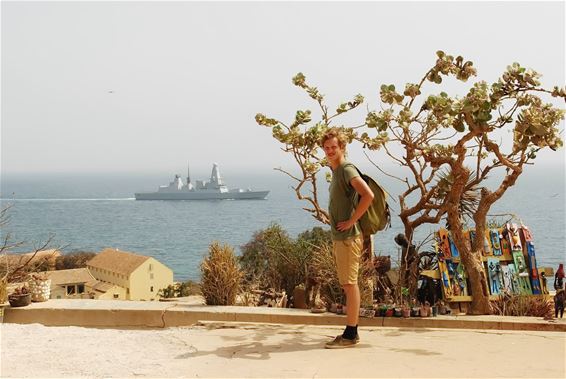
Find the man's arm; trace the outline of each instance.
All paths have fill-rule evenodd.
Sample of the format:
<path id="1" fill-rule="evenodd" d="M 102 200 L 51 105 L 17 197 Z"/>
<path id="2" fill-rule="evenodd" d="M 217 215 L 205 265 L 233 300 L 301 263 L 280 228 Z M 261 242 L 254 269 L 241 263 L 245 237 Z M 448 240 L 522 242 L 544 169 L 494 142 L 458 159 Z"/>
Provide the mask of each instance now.
<path id="1" fill-rule="evenodd" d="M 338 222 L 337 225 L 337 230 L 342 231 L 348 230 L 353 227 L 358 220 L 359 220 L 369 207 L 374 197 L 373 193 L 365 181 L 358 175 L 349 182 L 356 191 L 360 197 L 358 204 L 354 213 L 350 219 L 346 221 Z"/>

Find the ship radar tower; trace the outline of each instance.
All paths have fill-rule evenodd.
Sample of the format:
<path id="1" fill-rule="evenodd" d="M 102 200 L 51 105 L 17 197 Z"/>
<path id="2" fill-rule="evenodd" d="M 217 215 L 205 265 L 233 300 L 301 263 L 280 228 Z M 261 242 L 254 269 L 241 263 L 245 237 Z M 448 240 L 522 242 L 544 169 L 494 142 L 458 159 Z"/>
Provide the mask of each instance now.
<path id="1" fill-rule="evenodd" d="M 213 167 L 210 180 L 211 182 L 212 183 L 218 186 L 222 186 L 223 184 L 222 180 L 217 163 L 213 163 Z"/>

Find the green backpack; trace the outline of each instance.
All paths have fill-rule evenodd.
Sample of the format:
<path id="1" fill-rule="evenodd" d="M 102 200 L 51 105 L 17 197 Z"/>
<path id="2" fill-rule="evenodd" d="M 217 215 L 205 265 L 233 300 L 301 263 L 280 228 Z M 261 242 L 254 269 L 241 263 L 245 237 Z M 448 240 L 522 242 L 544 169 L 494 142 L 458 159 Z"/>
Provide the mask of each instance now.
<path id="1" fill-rule="evenodd" d="M 362 233 L 367 236 L 372 235 L 389 227 L 391 227 L 391 218 L 389 206 L 386 200 L 388 194 L 374 179 L 367 175 L 362 173 L 358 168 L 354 166 L 358 172 L 360 176 L 367 184 L 372 191 L 374 195 L 372 202 L 367 210 L 358 221 Z M 354 191 L 354 204 L 357 206 L 359 199 L 358 192 Z"/>

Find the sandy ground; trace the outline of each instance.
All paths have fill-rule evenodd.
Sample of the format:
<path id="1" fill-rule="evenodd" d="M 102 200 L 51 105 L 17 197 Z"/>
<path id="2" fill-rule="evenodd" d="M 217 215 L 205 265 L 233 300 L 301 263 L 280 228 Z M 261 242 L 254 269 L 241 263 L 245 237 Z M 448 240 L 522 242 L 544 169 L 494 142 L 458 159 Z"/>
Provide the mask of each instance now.
<path id="1" fill-rule="evenodd" d="M 361 328 L 361 343 L 353 349 L 329 350 L 323 348 L 324 342 L 340 332 L 340 328 L 330 327 L 207 322 L 193 327 L 143 330 L 82 328 L 78 327 L 47 327 L 37 324 L 0 324 L 1 377 L 242 377 L 308 377 L 312 378 L 335 377 L 510 377 L 566 377 L 566 334 L 559 332 L 525 332 L 470 330 L 376 328 Z"/>

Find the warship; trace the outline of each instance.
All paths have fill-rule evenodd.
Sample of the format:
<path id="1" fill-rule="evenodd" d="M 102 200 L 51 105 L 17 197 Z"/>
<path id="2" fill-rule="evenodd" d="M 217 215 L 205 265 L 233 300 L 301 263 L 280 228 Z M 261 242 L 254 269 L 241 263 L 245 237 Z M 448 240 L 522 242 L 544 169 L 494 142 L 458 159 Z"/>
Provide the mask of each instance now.
<path id="1" fill-rule="evenodd" d="M 197 180 L 194 186 L 190 178 L 189 168 L 187 171 L 187 179 L 185 185 L 180 176 L 176 175 L 172 182 L 165 186 L 159 186 L 157 192 L 145 192 L 135 193 L 135 200 L 229 200 L 252 199 L 265 199 L 270 191 L 254 191 L 250 189 L 240 189 L 242 188 L 229 189 L 224 183 L 221 177 L 219 168 L 217 163 L 214 163 L 209 181 Z"/>

